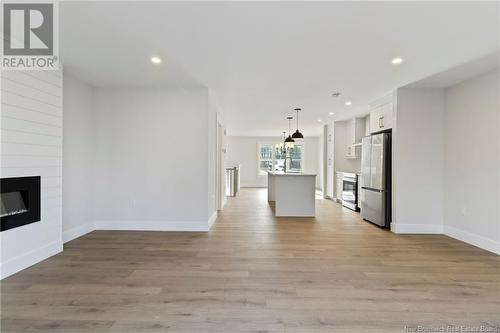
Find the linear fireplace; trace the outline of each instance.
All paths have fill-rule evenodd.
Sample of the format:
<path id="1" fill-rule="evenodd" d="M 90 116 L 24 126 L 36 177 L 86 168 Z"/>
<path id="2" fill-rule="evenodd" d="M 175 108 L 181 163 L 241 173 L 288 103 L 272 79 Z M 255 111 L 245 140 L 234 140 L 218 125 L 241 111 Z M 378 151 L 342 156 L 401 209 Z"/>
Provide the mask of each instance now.
<path id="1" fill-rule="evenodd" d="M 0 231 L 4 231 L 24 225 L 40 221 L 40 176 L 28 177 L 4 178 L 0 179 L 0 216 L 1 226 Z"/>

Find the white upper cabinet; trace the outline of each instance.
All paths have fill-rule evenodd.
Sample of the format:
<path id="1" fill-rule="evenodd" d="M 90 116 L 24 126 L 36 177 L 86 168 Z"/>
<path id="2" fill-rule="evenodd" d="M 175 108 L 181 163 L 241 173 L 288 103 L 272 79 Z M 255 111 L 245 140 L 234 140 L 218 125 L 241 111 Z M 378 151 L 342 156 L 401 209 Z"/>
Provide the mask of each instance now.
<path id="1" fill-rule="evenodd" d="M 347 149 L 346 158 L 353 159 L 360 158 L 360 146 L 361 140 L 365 135 L 365 118 L 355 118 L 348 121 L 346 131 L 346 137 Z"/>
<path id="2" fill-rule="evenodd" d="M 365 118 L 365 136 L 369 136 L 371 134 L 371 130 L 370 127 L 371 129 L 370 119 L 370 115 L 367 115 Z"/>
<path id="3" fill-rule="evenodd" d="M 370 105 L 370 132 L 374 133 L 386 130 L 392 128 L 393 112 L 393 108 L 392 93 L 379 100 L 371 104 Z"/>

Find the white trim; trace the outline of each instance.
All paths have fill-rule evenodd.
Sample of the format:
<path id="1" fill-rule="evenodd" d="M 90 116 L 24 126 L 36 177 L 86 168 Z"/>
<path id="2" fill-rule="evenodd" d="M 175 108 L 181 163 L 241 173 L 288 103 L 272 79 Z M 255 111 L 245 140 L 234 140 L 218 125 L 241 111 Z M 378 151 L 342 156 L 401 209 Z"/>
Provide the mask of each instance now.
<path id="1" fill-rule="evenodd" d="M 65 243 L 82 236 L 95 230 L 95 227 L 93 222 L 89 222 L 79 226 L 63 231 L 62 238 L 63 236 L 63 243 Z"/>
<path id="2" fill-rule="evenodd" d="M 147 231 L 208 231 L 209 229 L 207 221 L 152 221 L 130 220 L 123 221 L 95 221 L 95 230 L 112 230 Z"/>
<path id="3" fill-rule="evenodd" d="M 242 188 L 267 188 L 267 184 L 251 183 L 243 183 L 239 186 Z"/>
<path id="4" fill-rule="evenodd" d="M 500 255 L 500 242 L 478 235 L 449 226 L 433 224 L 413 224 L 391 223 L 391 231 L 397 234 L 441 234 L 480 248 L 494 253 Z"/>
<path id="5" fill-rule="evenodd" d="M 444 225 L 444 234 L 450 237 L 472 245 L 480 248 L 494 253 L 500 255 L 500 242 L 495 241 L 491 239 L 475 234 L 465 231 L 449 226 Z"/>
<path id="6" fill-rule="evenodd" d="M 391 231 L 397 234 L 443 234 L 443 226 L 439 224 L 413 224 L 395 223 L 391 223 Z"/>
<path id="7" fill-rule="evenodd" d="M 13 258 L 5 262 L 0 265 L 0 278 L 3 279 L 20 271 L 25 269 L 46 259 L 60 252 L 62 252 L 63 248 L 63 244 L 61 240 L 59 240 L 38 248 L 21 255 Z"/>
<path id="8" fill-rule="evenodd" d="M 218 215 L 216 210 L 209 219 L 208 222 L 208 229 L 209 231 L 215 222 L 216 222 Z"/>

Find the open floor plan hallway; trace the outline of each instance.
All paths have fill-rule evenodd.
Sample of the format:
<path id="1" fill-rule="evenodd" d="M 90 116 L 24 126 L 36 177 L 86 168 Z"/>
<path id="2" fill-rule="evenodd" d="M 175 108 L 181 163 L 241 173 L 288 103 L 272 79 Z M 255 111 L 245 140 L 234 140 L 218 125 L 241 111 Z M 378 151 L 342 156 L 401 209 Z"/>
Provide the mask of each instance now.
<path id="1" fill-rule="evenodd" d="M 315 218 L 275 218 L 268 201 L 266 189 L 242 189 L 237 197 L 230 198 L 209 233 L 176 232 L 95 231 L 65 244 L 65 251 L 3 280 L 1 284 L 2 299 L 1 332 L 10 332 L 340 332 L 411 332 L 415 326 L 438 327 L 452 325 L 500 327 L 500 257 L 496 255 L 448 237 L 439 235 L 397 235 L 362 221 L 359 215 L 329 200 L 317 199 Z"/>

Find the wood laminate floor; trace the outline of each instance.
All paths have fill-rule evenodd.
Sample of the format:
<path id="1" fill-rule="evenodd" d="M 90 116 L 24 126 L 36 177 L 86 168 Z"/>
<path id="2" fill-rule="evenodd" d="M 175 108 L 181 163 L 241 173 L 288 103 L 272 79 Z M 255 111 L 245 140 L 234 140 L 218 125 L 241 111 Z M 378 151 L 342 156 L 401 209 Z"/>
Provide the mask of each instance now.
<path id="1" fill-rule="evenodd" d="M 238 197 L 230 199 L 211 231 L 207 233 L 169 232 L 97 231 L 65 244 L 64 252 L 4 280 L 1 284 L 1 332 L 316 332 L 411 332 L 418 325 L 428 328 L 455 325 L 485 326 L 493 329 L 500 325 L 500 257 L 469 245 L 441 235 L 395 235 L 362 221 L 359 215 L 327 200 L 317 200 L 317 218 L 275 218 L 267 202 L 265 189 L 243 189 Z"/>

